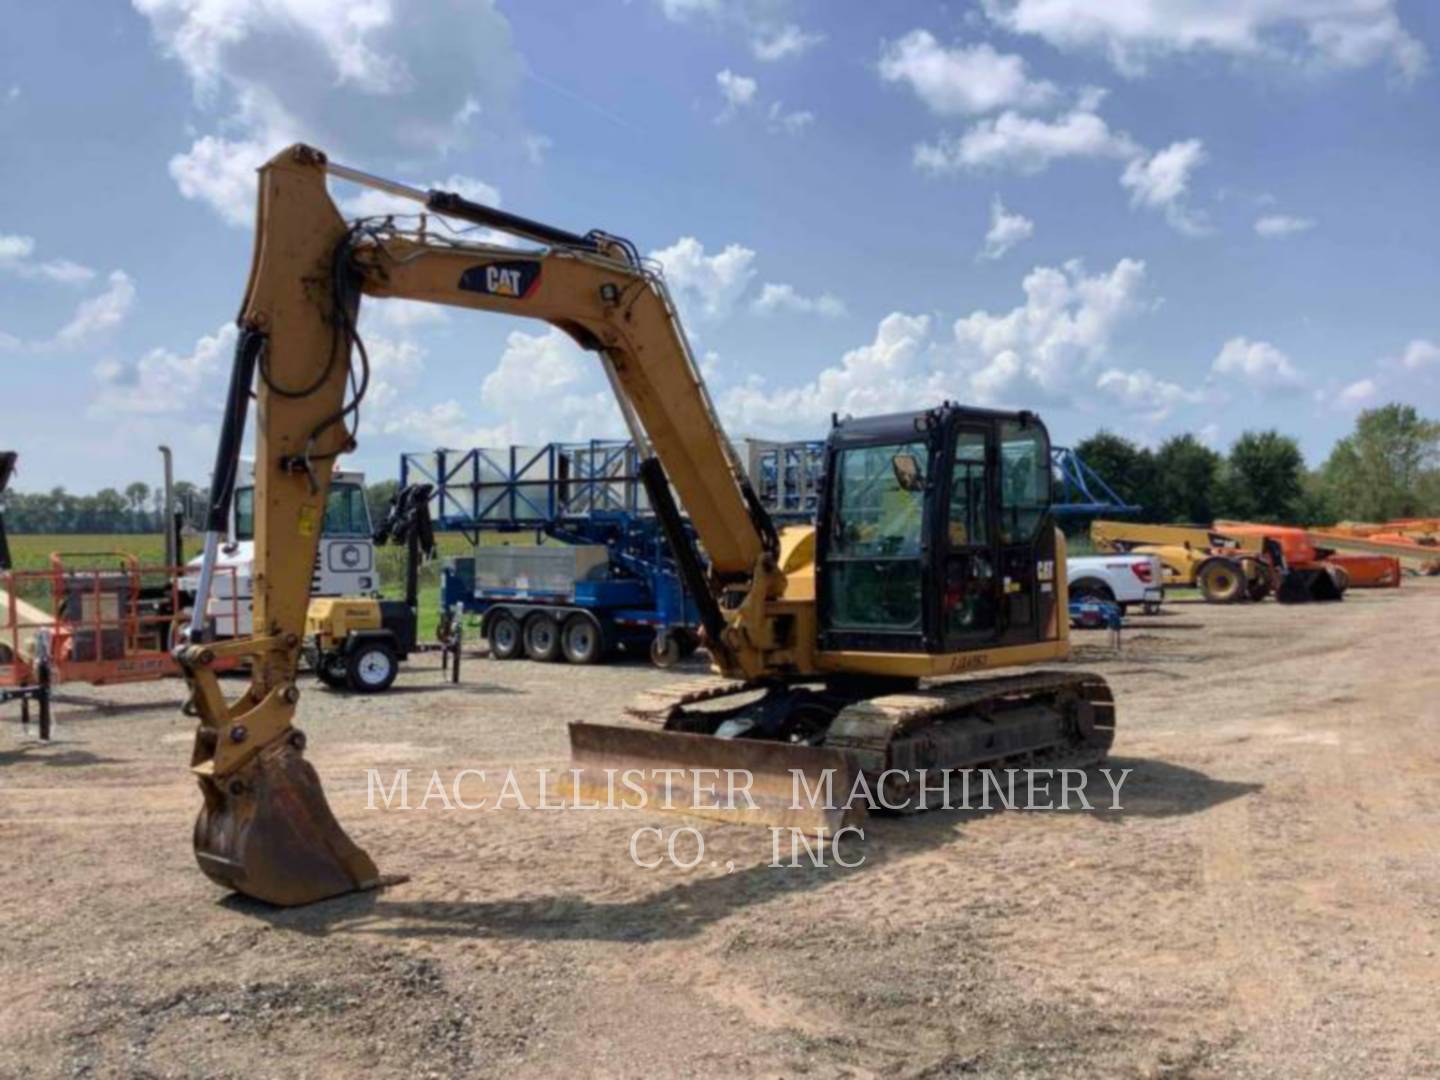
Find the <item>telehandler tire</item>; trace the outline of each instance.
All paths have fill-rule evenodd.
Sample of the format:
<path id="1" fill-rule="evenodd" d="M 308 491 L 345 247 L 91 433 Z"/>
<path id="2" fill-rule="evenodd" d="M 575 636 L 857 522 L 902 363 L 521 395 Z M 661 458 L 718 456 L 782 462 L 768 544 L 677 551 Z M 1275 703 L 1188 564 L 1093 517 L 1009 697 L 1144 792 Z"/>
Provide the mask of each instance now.
<path id="1" fill-rule="evenodd" d="M 1202 563 L 1196 572 L 1196 582 L 1206 602 L 1221 604 L 1235 603 L 1245 595 L 1246 580 L 1242 567 L 1235 561 L 1221 556 Z"/>

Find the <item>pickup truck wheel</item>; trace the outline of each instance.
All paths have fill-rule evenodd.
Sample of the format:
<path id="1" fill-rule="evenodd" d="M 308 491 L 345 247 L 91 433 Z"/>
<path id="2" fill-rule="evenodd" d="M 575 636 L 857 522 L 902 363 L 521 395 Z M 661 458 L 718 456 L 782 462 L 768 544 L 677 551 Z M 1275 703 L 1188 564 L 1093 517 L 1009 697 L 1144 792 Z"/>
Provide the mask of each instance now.
<path id="1" fill-rule="evenodd" d="M 602 659 L 605 651 L 605 642 L 603 632 L 593 617 L 583 613 L 571 614 L 562 627 L 560 637 L 561 648 L 565 658 L 569 663 L 585 665 L 597 663 Z"/>
<path id="2" fill-rule="evenodd" d="M 491 656 L 498 660 L 508 660 L 515 659 L 523 655 L 524 648 L 520 625 L 517 619 L 507 611 L 500 611 L 492 616 L 487 627 L 487 637 Z"/>
<path id="3" fill-rule="evenodd" d="M 1082 578 L 1070 584 L 1069 589 L 1069 597 L 1073 600 L 1094 600 L 1114 603 L 1115 599 L 1113 591 L 1105 582 L 1092 578 Z"/>
<path id="4" fill-rule="evenodd" d="M 1148 601 L 1143 604 L 1142 609 L 1143 613 L 1148 616 L 1158 615 L 1161 610 L 1161 603 L 1156 601 Z"/>
<path id="5" fill-rule="evenodd" d="M 361 643 L 353 648 L 346 659 L 347 684 L 351 690 L 361 693 L 377 693 L 388 689 L 393 683 L 398 673 L 398 659 L 392 647 L 383 641 Z"/>
<path id="6" fill-rule="evenodd" d="M 526 652 L 530 659 L 542 662 L 552 662 L 560 658 L 561 653 L 560 630 L 555 618 L 545 613 L 539 613 L 529 616 L 524 624 L 524 643 Z"/>

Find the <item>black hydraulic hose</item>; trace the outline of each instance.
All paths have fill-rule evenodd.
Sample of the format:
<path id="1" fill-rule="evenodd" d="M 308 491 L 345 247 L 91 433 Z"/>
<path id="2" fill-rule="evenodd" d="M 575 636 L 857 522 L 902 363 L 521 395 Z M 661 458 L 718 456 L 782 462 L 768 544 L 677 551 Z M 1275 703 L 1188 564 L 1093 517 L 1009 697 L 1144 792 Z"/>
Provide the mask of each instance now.
<path id="1" fill-rule="evenodd" d="M 661 464 L 657 458 L 650 457 L 639 464 L 639 475 L 677 565 L 682 581 L 695 600 L 709 646 L 716 651 L 724 649 L 722 634 L 725 627 L 725 621 L 716 598 L 713 594 L 694 542 L 685 526 Z"/>
<path id="2" fill-rule="evenodd" d="M 221 432 L 214 465 L 206 519 L 206 531 L 218 534 L 227 531 L 230 506 L 238 477 L 240 452 L 243 440 L 252 386 L 257 365 L 266 345 L 266 336 L 258 331 L 242 327 L 236 345 Z"/>

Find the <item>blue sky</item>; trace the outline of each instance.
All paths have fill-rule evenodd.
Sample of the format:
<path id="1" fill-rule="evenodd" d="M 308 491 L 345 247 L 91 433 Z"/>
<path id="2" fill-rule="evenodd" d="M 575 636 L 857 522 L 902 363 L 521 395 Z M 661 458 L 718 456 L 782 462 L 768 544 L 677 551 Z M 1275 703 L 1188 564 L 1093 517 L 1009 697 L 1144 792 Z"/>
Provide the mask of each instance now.
<path id="1" fill-rule="evenodd" d="M 1440 215 L 1439 7 L 1416 0 L 974 0 L 945 4 L 775 0 L 94 0 L 12 6 L 0 50 L 0 358 L 7 375 L 0 445 L 22 451 L 18 488 L 86 491 L 156 474 L 159 441 L 176 446 L 182 477 L 205 480 L 248 261 L 254 166 L 293 140 L 310 141 L 345 163 L 423 186 L 445 186 L 579 231 L 602 226 L 661 259 L 732 435 L 822 436 L 832 412 L 863 414 L 950 400 L 1038 409 L 1062 442 L 1108 427 L 1149 444 L 1188 429 L 1223 449 L 1242 429 L 1275 426 L 1297 435 L 1314 465 L 1364 406 L 1395 399 L 1440 412 Z M 618 418 L 594 361 L 540 323 L 377 302 L 362 321 L 378 369 L 356 460 L 376 478 L 395 475 L 401 450 L 618 435 Z M 341 185 L 334 194 L 353 213 L 379 206 Z"/>

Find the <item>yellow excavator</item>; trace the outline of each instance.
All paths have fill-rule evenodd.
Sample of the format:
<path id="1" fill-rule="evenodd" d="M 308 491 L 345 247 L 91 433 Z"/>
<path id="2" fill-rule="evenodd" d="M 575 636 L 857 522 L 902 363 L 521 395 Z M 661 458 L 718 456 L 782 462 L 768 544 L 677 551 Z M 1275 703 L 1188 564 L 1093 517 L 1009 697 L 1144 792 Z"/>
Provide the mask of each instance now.
<path id="1" fill-rule="evenodd" d="M 1070 669 L 994 675 L 998 670 L 1067 658 L 1068 628 L 1064 541 L 1051 516 L 1049 435 L 1037 415 L 940 404 L 922 412 L 835 421 L 826 450 L 826 482 L 815 526 L 776 529 L 753 491 L 716 415 L 659 268 L 641 258 L 632 243 L 605 232 L 571 233 L 442 192 L 413 189 L 333 163 L 316 149 L 294 145 L 260 168 L 257 234 L 214 474 L 201 592 L 225 521 L 252 390 L 256 408 L 254 636 L 212 644 L 193 638 L 178 649 L 198 724 L 191 764 L 204 797 L 193 838 L 201 870 L 225 887 L 277 905 L 299 905 L 383 882 L 375 864 L 337 824 L 293 722 L 310 576 L 334 457 L 350 450 L 370 371 L 356 322 L 362 296 L 400 298 L 536 318 L 559 328 L 599 359 L 642 458 L 641 478 L 684 580 L 697 601 L 714 676 L 646 695 L 612 722 L 571 724 L 572 755 L 586 785 L 600 790 L 621 769 L 634 771 L 673 808 L 831 835 L 858 811 L 841 800 L 795 802 L 793 792 L 866 780 L 889 808 L 922 809 L 939 770 L 1031 764 L 1088 765 L 1103 759 L 1114 737 L 1114 705 L 1103 678 Z M 417 201 L 417 215 L 344 220 L 328 195 L 327 175 Z M 675 771 L 749 773 L 744 800 L 689 799 Z M 227 701 L 215 668 L 226 657 L 250 661 L 250 686 Z M 537 245 L 526 250 L 494 243 L 496 232 Z"/>

